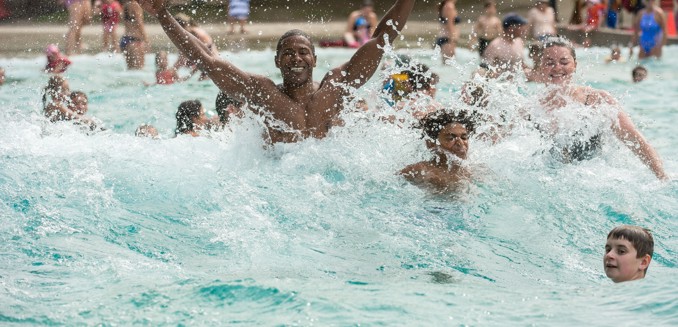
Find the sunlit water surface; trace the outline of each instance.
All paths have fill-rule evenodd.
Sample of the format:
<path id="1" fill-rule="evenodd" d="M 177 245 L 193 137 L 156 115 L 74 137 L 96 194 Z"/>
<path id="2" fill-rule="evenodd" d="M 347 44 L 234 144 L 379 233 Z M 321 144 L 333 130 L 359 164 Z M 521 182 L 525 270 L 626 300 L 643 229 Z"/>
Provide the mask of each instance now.
<path id="1" fill-rule="evenodd" d="M 0 88 L 0 316 L 1 324 L 87 325 L 176 324 L 309 325 L 677 325 L 678 317 L 677 257 L 678 183 L 660 183 L 632 153 L 607 133 L 602 156 L 576 164 L 562 165 L 549 159 L 543 140 L 535 130 L 517 123 L 515 133 L 496 145 L 472 139 L 468 166 L 477 167 L 477 180 L 456 196 L 435 196 L 404 181 L 395 171 L 429 156 L 417 131 L 382 122 L 374 112 L 344 114 L 345 126 L 333 129 L 328 138 L 272 147 L 264 146 L 257 117 L 248 117 L 225 131 L 198 138 L 173 137 L 174 113 L 180 101 L 198 98 L 211 111 L 218 89 L 209 81 L 143 88 L 142 81 L 153 81 L 152 55 L 147 57 L 147 68 L 139 72 L 125 71 L 122 56 L 73 56 L 74 63 L 66 74 L 72 89 L 86 91 L 90 100 L 90 113 L 109 129 L 89 136 L 69 123 L 49 124 L 41 115 L 41 91 L 48 77 L 40 72 L 45 58 L 0 59 L 10 81 Z M 632 63 L 601 64 L 609 49 L 580 50 L 577 81 L 612 92 L 662 157 L 669 175 L 677 170 L 678 140 L 674 124 L 678 117 L 678 48 L 669 47 L 663 60 L 646 62 L 651 77 L 642 84 L 630 84 Z M 649 227 L 655 234 L 655 254 L 646 280 L 615 285 L 606 278 L 601 265 L 606 233 L 619 223 Z M 477 55 L 462 49 L 450 66 L 443 66 L 433 51 L 404 50 L 442 76 L 437 98 L 449 107 L 459 107 L 459 89 L 477 63 Z M 489 110 L 512 112 L 537 106 L 542 87 L 516 82 L 492 85 L 498 91 Z M 221 54 L 244 69 L 280 81 L 271 50 Z M 342 49 L 318 49 L 317 80 L 330 68 L 345 62 L 353 52 Z M 143 122 L 155 125 L 161 131 L 161 140 L 134 137 L 134 129 Z M 382 74 L 358 92 L 375 108 Z"/>

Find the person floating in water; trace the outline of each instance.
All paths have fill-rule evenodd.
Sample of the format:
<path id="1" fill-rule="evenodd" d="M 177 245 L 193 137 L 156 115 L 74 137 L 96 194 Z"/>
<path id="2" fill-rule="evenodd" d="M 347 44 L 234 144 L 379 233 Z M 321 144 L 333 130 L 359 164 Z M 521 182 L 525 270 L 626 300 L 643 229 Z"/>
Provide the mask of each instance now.
<path id="1" fill-rule="evenodd" d="M 182 135 L 190 135 L 194 137 L 200 136 L 200 131 L 207 129 L 209 125 L 209 120 L 205 114 L 204 108 L 199 100 L 189 100 L 181 103 L 178 108 L 176 115 L 176 123 L 177 123 L 175 132 L 177 136 Z"/>
<path id="2" fill-rule="evenodd" d="M 623 225 L 614 228 L 609 232 L 605 246 L 605 252 L 603 259 L 604 269 L 606 276 L 616 283 L 637 280 L 645 277 L 653 256 L 654 242 L 653 237 L 649 230 L 637 226 Z"/>
<path id="3" fill-rule="evenodd" d="M 156 128 L 154 126 L 147 124 L 142 124 L 137 128 L 135 132 L 135 136 L 140 137 L 148 137 L 154 139 L 160 138 L 159 137 L 158 132 Z"/>
<path id="4" fill-rule="evenodd" d="M 155 61 L 156 67 L 155 77 L 156 79 L 155 83 L 144 82 L 144 86 L 161 85 L 168 85 L 172 84 L 186 80 L 186 78 L 183 79 L 178 76 L 177 70 L 173 67 L 172 68 L 168 67 L 168 55 L 166 51 L 159 51 L 156 55 Z"/>
<path id="5" fill-rule="evenodd" d="M 67 80 L 58 74 L 50 77 L 48 84 L 44 89 L 43 94 L 43 113 L 51 122 L 64 121 L 70 121 L 87 126 L 92 130 L 96 129 L 97 125 L 94 121 L 78 111 L 87 112 L 87 99 L 83 92 L 77 92 L 71 93 Z M 78 103 L 72 103 L 73 97 Z M 85 103 L 81 103 L 82 99 Z"/>
<path id="6" fill-rule="evenodd" d="M 553 135 L 573 132 L 571 131 L 564 131 L 557 116 L 569 109 L 565 105 L 571 104 L 582 105 L 584 109 L 597 110 L 604 106 L 614 108 L 616 117 L 612 117 L 609 127 L 620 141 L 625 145 L 661 180 L 667 180 L 668 178 L 659 155 L 636 128 L 628 115 L 622 109 L 618 102 L 607 92 L 589 87 L 576 85 L 571 82 L 577 67 L 576 54 L 573 45 L 563 37 L 552 37 L 546 39 L 543 46 L 540 70 L 542 75 L 541 81 L 550 87 L 545 97 L 540 100 L 544 112 L 535 112 L 535 114 L 544 115 L 552 119 L 547 125 L 540 128 L 543 132 Z M 569 162 L 589 159 L 601 150 L 602 144 L 601 134 L 597 134 L 586 140 L 577 141 L 561 148 L 555 145 L 552 152 L 559 153 L 564 162 Z"/>
<path id="7" fill-rule="evenodd" d="M 242 108 L 244 104 L 241 102 L 231 97 L 225 92 L 219 92 L 216 99 L 215 104 L 215 110 L 217 113 L 217 118 L 211 123 L 219 129 L 223 129 L 230 122 L 233 117 L 242 118 L 244 115 Z"/>
<path id="8" fill-rule="evenodd" d="M 58 47 L 54 44 L 49 44 L 46 49 L 47 64 L 44 70 L 47 73 L 52 73 L 57 74 L 64 73 L 68 67 L 72 62 L 65 56 L 61 54 Z"/>
<path id="9" fill-rule="evenodd" d="M 347 25 L 344 34 L 344 42 L 348 47 L 357 48 L 368 42 L 371 39 L 376 27 L 378 23 L 378 18 L 374 10 L 373 4 L 372 0 L 364 0 L 361 10 L 352 11 L 347 20 Z"/>
<path id="10" fill-rule="evenodd" d="M 280 70 L 283 80 L 282 84 L 277 85 L 268 77 L 248 73 L 216 55 L 205 46 L 203 42 L 181 27 L 168 10 L 169 0 L 139 0 L 146 10 L 157 17 L 159 22 L 170 39 L 191 61 L 199 63 L 199 67 L 204 70 L 221 90 L 244 102 L 250 107 L 267 116 L 266 123 L 269 142 L 297 142 L 307 137 L 324 138 L 332 126 L 332 121 L 344 110 L 344 98 L 363 85 L 369 80 L 377 69 L 384 52 L 386 40 L 393 41 L 404 26 L 416 0 L 397 0 L 377 26 L 372 39 L 360 48 L 347 63 L 329 71 L 320 84 L 313 81 L 313 70 L 317 63 L 314 46 L 309 35 L 299 30 L 288 31 L 279 39 L 276 49 L 275 64 Z"/>
<path id="11" fill-rule="evenodd" d="M 469 146 L 469 139 L 475 130 L 475 126 L 472 116 L 463 111 L 455 112 L 445 109 L 441 109 L 426 116 L 419 124 L 428 140 L 428 146 L 434 143 L 432 150 L 434 157 L 430 160 L 417 163 L 408 166 L 401 170 L 400 174 L 413 184 L 431 188 L 437 191 L 452 191 L 464 181 L 469 180 L 471 176 L 470 172 L 462 163 L 467 157 Z"/>
<path id="12" fill-rule="evenodd" d="M 656 4 L 657 0 L 646 0 L 646 8 L 642 10 L 635 16 L 633 33 L 631 42 L 632 46 L 639 45 L 639 51 L 638 58 L 643 59 L 649 57 L 653 57 L 660 58 L 662 54 L 662 48 L 667 42 L 667 19 L 663 10 Z"/>
<path id="13" fill-rule="evenodd" d="M 648 73 L 647 69 L 643 66 L 639 66 L 641 65 L 635 67 L 632 71 L 632 79 L 634 83 L 638 83 L 644 81 L 647 77 Z"/>

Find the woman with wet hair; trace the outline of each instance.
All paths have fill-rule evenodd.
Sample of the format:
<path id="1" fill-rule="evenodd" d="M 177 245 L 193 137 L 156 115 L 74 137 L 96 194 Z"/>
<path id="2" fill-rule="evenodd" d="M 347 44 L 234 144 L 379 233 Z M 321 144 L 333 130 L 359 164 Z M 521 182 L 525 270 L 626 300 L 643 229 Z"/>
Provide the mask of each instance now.
<path id="1" fill-rule="evenodd" d="M 543 111 L 534 113 L 544 118 L 540 123 L 539 128 L 554 140 L 554 146 L 551 152 L 564 162 L 571 162 L 589 159 L 599 154 L 602 146 L 602 133 L 606 128 L 610 128 L 616 137 L 634 153 L 660 179 L 664 180 L 668 179 L 659 156 L 653 148 L 636 128 L 628 115 L 623 110 L 617 100 L 605 91 L 586 86 L 577 85 L 572 80 L 576 72 L 577 64 L 576 52 L 572 44 L 566 39 L 562 37 L 551 37 L 545 39 L 542 51 L 542 55 L 540 68 L 541 80 L 549 87 L 547 94 L 540 100 Z M 577 115 L 576 121 L 586 123 L 579 126 L 580 130 L 568 130 L 566 125 L 572 122 L 571 115 Z M 608 120 L 594 121 L 608 109 L 613 109 Z M 600 130 L 591 131 L 596 128 Z"/>

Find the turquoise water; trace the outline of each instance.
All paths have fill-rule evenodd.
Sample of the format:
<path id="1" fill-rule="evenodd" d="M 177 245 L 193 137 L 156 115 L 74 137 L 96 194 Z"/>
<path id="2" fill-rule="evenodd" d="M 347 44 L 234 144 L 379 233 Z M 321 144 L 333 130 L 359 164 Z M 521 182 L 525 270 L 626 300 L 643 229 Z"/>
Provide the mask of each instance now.
<path id="1" fill-rule="evenodd" d="M 48 78 L 40 72 L 45 58 L 0 58 L 10 81 L 0 89 L 0 323 L 4 325 L 351 325 L 678 325 L 677 277 L 678 183 L 660 183 L 632 153 L 609 136 L 601 157 L 573 165 L 555 165 L 537 151 L 542 143 L 534 131 L 518 126 L 515 134 L 495 146 L 478 140 L 472 141 L 469 162 L 480 179 L 454 197 L 437 197 L 404 182 L 394 172 L 427 156 L 416 131 L 381 122 L 373 112 L 345 114 L 345 127 L 335 128 L 327 139 L 264 148 L 257 117 L 248 117 L 228 130 L 200 138 L 173 137 L 174 113 L 180 101 L 198 98 L 211 110 L 218 89 L 209 81 L 143 88 L 141 80 L 152 81 L 152 66 L 141 72 L 126 72 L 121 56 L 77 56 L 66 75 L 72 88 L 89 94 L 90 110 L 109 130 L 89 136 L 67 123 L 51 124 L 42 119 L 40 93 Z M 646 62 L 651 78 L 637 86 L 629 83 L 633 63 L 603 65 L 608 49 L 580 50 L 578 80 L 609 91 L 617 97 L 662 158 L 670 175 L 678 169 L 678 140 L 673 123 L 678 119 L 678 47 L 668 47 L 664 60 Z M 621 223 L 646 226 L 655 233 L 655 255 L 645 280 L 615 285 L 606 278 L 601 267 L 606 232 Z M 452 107 L 477 58 L 463 48 L 452 66 L 443 67 L 432 50 L 406 50 L 442 76 L 438 99 Z M 501 91 L 495 110 L 535 106 L 541 87 L 514 83 L 493 86 Z M 222 53 L 225 57 L 252 72 L 281 80 L 273 64 L 273 51 Z M 352 52 L 342 49 L 319 49 L 316 78 L 349 58 Z M 157 126 L 163 137 L 160 141 L 133 137 L 133 132 L 142 122 Z M 377 77 L 358 93 L 373 103 L 380 83 Z"/>

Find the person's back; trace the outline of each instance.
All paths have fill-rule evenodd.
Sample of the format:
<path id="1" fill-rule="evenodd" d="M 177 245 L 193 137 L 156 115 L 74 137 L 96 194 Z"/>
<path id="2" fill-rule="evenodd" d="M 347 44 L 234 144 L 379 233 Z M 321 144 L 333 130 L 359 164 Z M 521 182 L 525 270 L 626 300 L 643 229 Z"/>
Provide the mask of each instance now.
<path id="1" fill-rule="evenodd" d="M 616 283 L 641 279 L 645 277 L 653 256 L 654 244 L 653 236 L 647 229 L 636 226 L 623 225 L 614 228 L 608 233 L 603 260 L 604 269 L 606 276 Z"/>
<path id="2" fill-rule="evenodd" d="M 477 39 L 477 48 L 481 57 L 483 56 L 486 49 L 490 42 L 500 36 L 501 36 L 503 29 L 501 21 L 497 15 L 496 4 L 494 1 L 490 0 L 485 2 L 485 11 L 478 19 L 473 31 L 473 37 Z M 472 46 L 476 43 L 475 42 L 471 42 Z"/>

